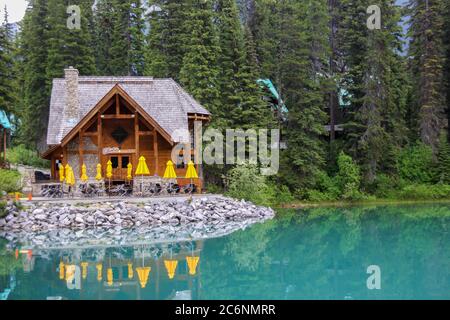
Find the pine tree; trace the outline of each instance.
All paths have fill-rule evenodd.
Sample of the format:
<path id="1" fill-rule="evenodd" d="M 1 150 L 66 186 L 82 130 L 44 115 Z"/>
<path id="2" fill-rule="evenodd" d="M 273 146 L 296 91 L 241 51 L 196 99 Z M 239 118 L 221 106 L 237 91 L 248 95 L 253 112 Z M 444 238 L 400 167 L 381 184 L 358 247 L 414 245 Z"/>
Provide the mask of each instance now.
<path id="1" fill-rule="evenodd" d="M 445 106 L 444 71 L 444 56 L 443 37 L 444 23 L 443 19 L 444 5 L 444 0 L 410 0 L 409 5 L 411 20 L 410 35 L 411 41 L 409 54 L 412 60 L 412 72 L 414 79 L 414 99 L 418 111 L 419 119 L 419 130 L 421 141 L 432 147 L 435 153 L 439 142 L 439 135 L 445 124 L 444 119 Z"/>
<path id="2" fill-rule="evenodd" d="M 113 38 L 112 32 L 113 28 L 113 0 L 98 0 L 94 11 L 95 41 L 95 57 L 97 72 L 98 75 L 112 75 L 111 56 L 111 49 Z"/>
<path id="3" fill-rule="evenodd" d="M 399 8 L 394 5 L 392 1 L 387 0 L 380 3 L 382 15 L 382 26 L 380 30 L 369 30 L 366 26 L 367 15 L 361 15 L 370 4 L 364 0 L 358 2 L 344 0 L 340 2 L 340 14 L 343 18 L 339 26 L 338 35 L 339 45 L 346 68 L 342 83 L 349 93 L 348 98 L 350 102 L 345 119 L 346 147 L 349 153 L 362 165 L 366 183 L 372 183 L 380 170 L 394 170 L 395 153 L 405 141 L 401 137 L 406 136 L 404 119 L 406 106 L 407 81 L 403 59 L 399 54 L 401 48 L 399 24 L 400 16 Z"/>
<path id="4" fill-rule="evenodd" d="M 0 27 L 0 108 L 8 113 L 14 112 L 15 106 L 15 98 L 13 86 L 14 75 L 13 70 L 13 49 L 11 29 L 10 25 L 8 21 L 8 12 L 5 5 L 4 12 L 4 19 Z"/>
<path id="5" fill-rule="evenodd" d="M 152 9 L 148 17 L 150 28 L 147 38 L 147 46 L 145 56 L 145 74 L 156 77 L 167 77 L 179 81 L 183 60 L 187 47 L 191 41 L 190 36 L 190 32 L 186 27 L 189 18 L 188 15 L 193 8 L 189 1 L 165 0 L 158 0 L 153 3 Z"/>
<path id="6" fill-rule="evenodd" d="M 29 5 L 22 23 L 22 30 L 19 49 L 22 58 L 23 70 L 23 90 L 20 94 L 22 97 L 22 110 L 19 142 L 24 143 L 31 147 L 35 147 L 39 144 L 42 144 L 45 138 L 46 128 L 48 124 L 48 113 L 49 93 L 46 86 L 47 81 L 46 72 L 47 50 L 46 27 L 48 11 L 47 0 L 33 0 Z"/>
<path id="7" fill-rule="evenodd" d="M 217 66 L 217 58 L 220 53 L 220 48 L 212 21 L 213 14 L 210 2 L 197 1 L 193 0 L 190 6 L 185 25 L 186 30 L 190 33 L 190 39 L 189 43 L 186 47 L 179 78 L 183 87 L 191 94 L 213 114 L 215 122 L 220 128 L 227 116 L 221 110 L 219 101 L 220 95 L 220 91 L 218 85 L 219 68 Z"/>
<path id="8" fill-rule="evenodd" d="M 91 35 L 89 31 L 88 16 L 87 12 L 89 12 L 93 4 L 93 0 L 66 1 L 54 0 L 48 0 L 48 4 L 51 9 L 47 17 L 47 25 L 46 36 L 48 47 L 46 70 L 47 84 L 47 90 L 51 91 L 52 79 L 63 76 L 64 68 L 71 66 L 76 67 L 82 75 L 90 75 L 95 74 L 95 61 L 93 49 L 91 46 L 92 42 Z M 66 10 L 70 1 L 70 5 L 79 5 L 81 10 L 80 28 L 69 29 L 67 25 L 67 16 Z"/>

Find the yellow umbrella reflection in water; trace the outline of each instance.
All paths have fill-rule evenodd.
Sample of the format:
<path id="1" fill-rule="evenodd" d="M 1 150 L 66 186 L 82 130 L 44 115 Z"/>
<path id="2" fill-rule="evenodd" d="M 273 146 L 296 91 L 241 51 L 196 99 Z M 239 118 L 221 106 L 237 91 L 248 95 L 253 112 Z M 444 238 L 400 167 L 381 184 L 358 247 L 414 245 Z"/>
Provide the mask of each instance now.
<path id="1" fill-rule="evenodd" d="M 133 265 L 132 263 L 128 263 L 128 279 L 132 279 L 134 275 L 133 270 Z"/>
<path id="2" fill-rule="evenodd" d="M 83 262 L 81 263 L 82 271 L 82 278 L 85 279 L 87 278 L 87 274 L 88 270 L 87 271 L 88 263 L 89 262 Z"/>
<path id="3" fill-rule="evenodd" d="M 145 288 L 147 284 L 149 276 L 150 270 L 151 272 L 151 267 L 137 267 L 136 270 L 139 280 L 141 287 L 141 288 Z"/>
<path id="4" fill-rule="evenodd" d="M 65 276 L 65 266 L 64 262 L 61 261 L 59 265 L 59 278 L 60 280 L 64 280 Z"/>
<path id="5" fill-rule="evenodd" d="M 99 262 L 96 266 L 97 272 L 97 281 L 100 281 L 98 282 L 102 281 L 102 273 L 103 265 L 100 263 Z"/>
<path id="6" fill-rule="evenodd" d="M 113 271 L 111 267 L 107 269 L 107 282 L 108 286 L 112 286 L 113 284 Z"/>
<path id="7" fill-rule="evenodd" d="M 196 273 L 197 266 L 199 262 L 200 257 L 198 256 L 187 256 L 186 259 L 190 275 L 195 275 Z"/>
<path id="8" fill-rule="evenodd" d="M 167 270 L 168 275 L 169 279 L 173 279 L 175 275 L 177 266 L 178 265 L 178 261 L 176 260 L 165 260 L 164 263 Z"/>

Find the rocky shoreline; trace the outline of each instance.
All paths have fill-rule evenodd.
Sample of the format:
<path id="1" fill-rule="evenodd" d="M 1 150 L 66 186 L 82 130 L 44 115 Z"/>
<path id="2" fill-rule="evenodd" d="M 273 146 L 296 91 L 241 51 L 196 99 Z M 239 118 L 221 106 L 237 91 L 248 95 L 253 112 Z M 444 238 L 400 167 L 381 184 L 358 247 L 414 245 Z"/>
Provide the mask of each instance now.
<path id="1" fill-rule="evenodd" d="M 74 205 L 46 202 L 33 204 L 20 210 L 11 203 L 6 206 L 7 213 L 6 217 L 0 219 L 0 234 L 6 232 L 11 233 L 36 233 L 61 229 L 72 230 L 122 228 L 137 228 L 147 226 L 151 227 L 166 226 L 177 226 L 191 224 L 196 224 L 200 230 L 204 224 L 216 224 L 226 222 L 236 222 L 250 220 L 254 222 L 267 220 L 273 218 L 276 213 L 271 209 L 257 206 L 249 202 L 223 197 L 215 198 L 196 198 L 191 200 L 179 201 L 169 199 L 157 202 L 131 203 L 124 201 L 114 203 L 106 202 Z"/>

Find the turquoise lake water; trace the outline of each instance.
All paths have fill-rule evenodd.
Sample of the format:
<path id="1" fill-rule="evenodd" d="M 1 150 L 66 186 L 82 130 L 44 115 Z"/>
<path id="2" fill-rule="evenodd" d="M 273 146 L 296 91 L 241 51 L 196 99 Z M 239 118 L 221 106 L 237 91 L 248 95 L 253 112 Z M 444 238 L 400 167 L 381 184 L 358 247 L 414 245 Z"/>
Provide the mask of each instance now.
<path id="1" fill-rule="evenodd" d="M 171 242 L 130 245 L 126 243 L 111 247 L 82 246 L 48 249 L 22 247 L 0 239 L 0 294 L 3 299 L 373 299 L 450 299 L 450 204 L 428 204 L 424 205 L 356 207 L 348 208 L 326 208 L 280 211 L 276 219 L 252 226 L 223 237 L 194 241 Z M 371 285 L 379 279 L 380 289 L 368 289 L 368 277 Z M 369 266 L 375 266 L 379 273 L 368 273 Z"/>

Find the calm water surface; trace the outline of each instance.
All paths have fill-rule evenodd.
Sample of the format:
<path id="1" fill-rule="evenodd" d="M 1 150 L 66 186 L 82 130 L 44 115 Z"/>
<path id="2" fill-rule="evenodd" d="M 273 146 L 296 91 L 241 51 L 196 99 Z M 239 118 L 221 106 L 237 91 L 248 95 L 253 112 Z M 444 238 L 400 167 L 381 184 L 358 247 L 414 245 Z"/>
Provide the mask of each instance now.
<path id="1" fill-rule="evenodd" d="M 450 299 L 450 205 L 445 204 L 429 205 L 356 207 L 352 208 L 328 208 L 281 211 L 276 219 L 241 230 L 224 237 L 195 241 L 152 243 L 133 245 L 125 243 L 112 247 L 70 247 L 46 249 L 11 243 L 4 239 L 0 241 L 0 297 L 4 299 Z M 381 290 L 368 290 L 367 285 L 367 268 L 371 265 L 379 266 L 381 273 Z"/>

